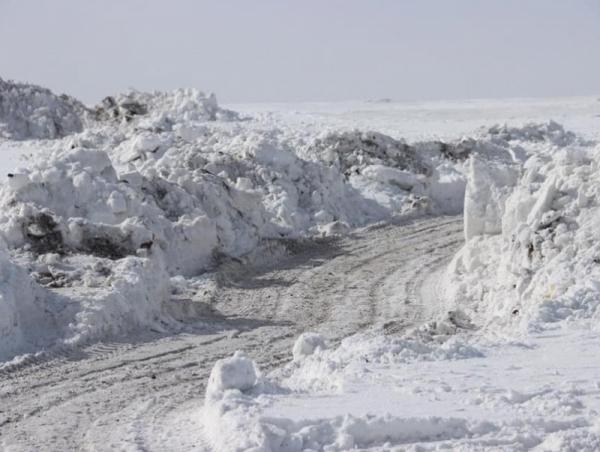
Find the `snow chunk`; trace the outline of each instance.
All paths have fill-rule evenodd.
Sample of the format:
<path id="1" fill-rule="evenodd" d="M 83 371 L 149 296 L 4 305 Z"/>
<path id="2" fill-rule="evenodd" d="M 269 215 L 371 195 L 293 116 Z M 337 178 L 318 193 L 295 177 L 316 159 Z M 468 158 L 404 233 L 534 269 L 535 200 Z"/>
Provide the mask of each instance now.
<path id="1" fill-rule="evenodd" d="M 325 350 L 327 348 L 323 336 L 317 333 L 307 332 L 300 335 L 295 342 L 293 348 L 293 357 L 294 361 L 299 361 L 308 356 L 321 350 Z"/>
<path id="2" fill-rule="evenodd" d="M 212 370 L 209 378 L 206 393 L 207 398 L 216 398 L 225 391 L 234 389 L 243 392 L 250 390 L 258 383 L 260 374 L 254 361 L 249 358 L 241 351 L 237 351 L 232 357 L 227 358 L 217 361 Z"/>

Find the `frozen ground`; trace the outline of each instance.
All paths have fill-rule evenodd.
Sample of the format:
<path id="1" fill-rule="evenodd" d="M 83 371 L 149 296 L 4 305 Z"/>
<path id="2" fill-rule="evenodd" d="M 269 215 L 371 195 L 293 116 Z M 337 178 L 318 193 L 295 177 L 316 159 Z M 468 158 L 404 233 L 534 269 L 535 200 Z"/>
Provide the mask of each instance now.
<path id="1" fill-rule="evenodd" d="M 190 90 L 119 95 L 91 108 L 32 86 L 10 84 L 3 108 L 2 170 L 10 174 L 0 188 L 2 247 L 0 251 L 0 445 L 7 450 L 484 450 L 596 450 L 600 447 L 598 353 L 597 200 L 599 101 L 594 99 L 484 101 L 417 104 L 363 102 L 332 104 L 218 106 L 214 97 Z"/>

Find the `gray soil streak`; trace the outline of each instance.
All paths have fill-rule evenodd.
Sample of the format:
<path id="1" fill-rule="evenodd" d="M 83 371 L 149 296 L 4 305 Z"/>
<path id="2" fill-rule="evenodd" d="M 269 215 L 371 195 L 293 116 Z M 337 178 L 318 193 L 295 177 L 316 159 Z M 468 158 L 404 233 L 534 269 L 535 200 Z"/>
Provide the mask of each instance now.
<path id="1" fill-rule="evenodd" d="M 320 332 L 334 341 L 374 325 L 383 325 L 390 332 L 429 320 L 438 309 L 436 291 L 423 286 L 433 284 L 428 276 L 442 268 L 462 244 L 462 223 L 459 217 L 419 218 L 404 224 L 383 224 L 360 230 L 346 237 L 299 246 L 291 256 L 259 269 L 243 269 L 238 265 L 223 265 L 220 271 L 220 286 L 204 315 L 202 327 L 192 327 L 184 334 L 168 335 L 149 332 L 118 342 L 96 344 L 77 353 L 63 354 L 0 373 L 0 445 L 17 445 L 14 450 L 66 451 L 71 450 L 112 450 L 111 438 L 117 438 L 134 450 L 160 450 L 156 438 L 165 438 L 170 420 L 183 410 L 202 405 L 206 380 L 215 360 L 231 355 L 235 350 L 244 350 L 266 371 L 291 359 L 291 348 L 296 335 L 307 330 Z"/>

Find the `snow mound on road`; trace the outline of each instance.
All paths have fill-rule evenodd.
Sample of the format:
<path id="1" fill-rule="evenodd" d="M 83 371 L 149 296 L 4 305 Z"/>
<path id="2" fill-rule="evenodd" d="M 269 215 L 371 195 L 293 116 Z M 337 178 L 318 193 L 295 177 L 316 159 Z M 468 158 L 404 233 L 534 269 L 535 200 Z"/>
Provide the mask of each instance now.
<path id="1" fill-rule="evenodd" d="M 84 126 L 84 120 L 87 110 L 85 106 L 74 98 L 64 95 L 57 96 L 49 90 L 35 85 L 5 81 L 0 78 L 0 138 L 16 140 L 35 139 L 53 139 L 63 137 L 70 134 L 81 132 Z"/>
<path id="2" fill-rule="evenodd" d="M 600 194 L 597 181 L 600 170 L 600 148 L 597 144 L 581 140 L 554 123 L 536 127 L 530 126 L 505 132 L 510 140 L 501 158 L 480 161 L 472 159 L 469 169 L 465 205 L 465 228 L 467 243 L 452 263 L 449 274 L 453 300 L 480 324 L 496 329 L 509 328 L 540 329 L 562 320 L 589 320 L 595 325 L 600 315 L 600 275 L 599 258 Z"/>
<path id="3" fill-rule="evenodd" d="M 237 390 L 244 392 L 253 388 L 258 384 L 260 374 L 255 363 L 250 359 L 241 351 L 237 351 L 232 357 L 220 360 L 214 365 L 209 378 L 206 393 L 208 399 L 218 398 L 224 391 L 231 390 Z"/>

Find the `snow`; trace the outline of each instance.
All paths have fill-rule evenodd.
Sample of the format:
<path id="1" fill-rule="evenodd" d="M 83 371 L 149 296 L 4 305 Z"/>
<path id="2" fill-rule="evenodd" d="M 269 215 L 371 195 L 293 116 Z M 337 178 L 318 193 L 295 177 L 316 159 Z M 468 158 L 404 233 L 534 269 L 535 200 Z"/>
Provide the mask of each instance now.
<path id="1" fill-rule="evenodd" d="M 318 352 L 309 360 L 291 363 L 284 371 L 275 372 L 266 377 L 279 390 L 258 392 L 235 401 L 231 400 L 227 414 L 205 428 L 234 424 L 259 434 L 228 437 L 228 446 L 217 450 L 242 450 L 253 447 L 258 450 L 298 451 L 306 449 L 336 451 L 355 449 L 385 450 L 405 447 L 409 450 L 436 450 L 448 448 L 455 450 L 595 450 L 600 443 L 600 427 L 595 414 L 599 408 L 596 356 L 598 349 L 598 333 L 579 330 L 566 330 L 555 336 L 531 335 L 526 342 L 479 343 L 476 349 L 464 343 L 435 345 L 419 350 L 394 338 L 356 337 L 343 341 L 339 348 Z M 331 386 L 332 373 L 336 376 L 337 383 Z M 298 373 L 312 376 L 299 378 Z"/>
<path id="2" fill-rule="evenodd" d="M 214 95 L 182 89 L 169 92 L 144 93 L 135 91 L 106 98 L 98 107 L 85 109 L 79 134 L 76 129 L 62 139 L 59 135 L 21 134 L 20 138 L 36 138 L 18 146 L 10 140 L 8 149 L 36 149 L 24 167 L 12 169 L 0 189 L 0 233 L 17 265 L 30 269 L 33 283 L 67 296 L 72 319 L 49 319 L 57 325 L 51 335 L 57 339 L 47 344 L 22 343 L 24 350 L 81 343 L 121 335 L 158 322 L 169 327 L 174 324 L 168 302 L 170 277 L 195 277 L 214 268 L 220 260 L 250 256 L 270 241 L 345 234 L 357 227 L 401 215 L 452 213 L 460 212 L 465 184 L 465 159 L 470 150 L 463 139 L 453 142 L 426 141 L 411 143 L 375 132 L 306 130 L 291 126 L 271 126 L 219 107 Z M 113 284 L 114 275 L 121 273 L 121 260 L 137 263 L 131 286 L 142 288 L 126 302 L 122 301 L 124 287 Z M 7 98 L 10 108 L 3 121 L 10 126 L 29 102 L 27 97 Z M 8 83 L 9 90 L 17 89 L 53 94 L 40 88 Z M 48 255 L 59 255 L 52 264 L 46 263 Z M 30 117 L 43 125 L 45 120 Z"/>
<path id="3" fill-rule="evenodd" d="M 299 361 L 321 350 L 327 349 L 323 335 L 316 333 L 307 332 L 302 334 L 297 338 L 292 351 L 293 355 L 294 361 Z"/>
<path id="4" fill-rule="evenodd" d="M 222 108 L 214 97 L 192 89 L 147 93 L 132 91 L 107 98 L 94 108 L 36 86 L 0 81 L 0 150 L 5 178 L 0 187 L 0 361 L 8 366 L 54 351 L 122 337 L 143 329 L 172 334 L 181 330 L 195 311 L 175 307 L 172 296 L 202 297 L 202 287 L 213 282 L 210 272 L 224 262 L 249 263 L 267 261 L 282 253 L 279 242 L 342 235 L 373 223 L 417 216 L 464 213 L 465 244 L 442 273 L 414 276 L 441 284 L 444 308 L 425 324 L 396 329 L 380 325 L 337 342 L 323 333 L 302 332 L 289 351 L 288 364 L 264 374 L 243 350 L 217 361 L 207 381 L 205 396 L 176 423 L 179 444 L 210 442 L 211 449 L 227 451 L 376 450 L 596 450 L 600 447 L 598 341 L 600 270 L 598 102 L 592 99 L 484 101 L 407 104 L 373 102 Z M 385 292 L 392 304 L 394 288 L 386 282 Z M 415 287 L 433 298 L 427 287 Z"/>
<path id="5" fill-rule="evenodd" d="M 57 96 L 49 90 L 34 85 L 5 81 L 0 78 L 0 138 L 6 138 L 14 140 L 57 138 L 82 131 L 87 110 L 85 106 L 75 99 L 65 95 Z"/>
<path id="6" fill-rule="evenodd" d="M 465 202 L 465 230 L 468 241 L 463 249 L 455 258 L 448 271 L 448 285 L 452 301 L 479 324 L 505 331 L 534 331 L 553 328 L 552 324 L 564 320 L 568 321 L 585 320 L 593 327 L 598 315 L 598 270 L 594 260 L 599 252 L 596 246 L 598 214 L 596 181 L 600 154 L 597 142 L 579 139 L 554 123 L 536 129 L 529 125 L 522 133 L 511 131 L 505 154 L 513 147 L 523 150 L 526 142 L 531 139 L 537 145 L 529 147 L 518 165 L 508 161 L 481 162 L 473 159 L 469 171 Z"/>
<path id="7" fill-rule="evenodd" d="M 230 410 L 232 418 L 219 420 L 220 424 L 242 419 L 248 429 L 262 433 L 244 446 L 262 450 L 416 450 L 597 450 L 600 445 L 598 383 L 598 299 L 597 250 L 598 212 L 596 186 L 600 147 L 595 141 L 584 138 L 551 121 L 519 127 L 495 126 L 485 130 L 472 144 L 466 167 L 465 220 L 465 245 L 451 263 L 444 277 L 449 314 L 439 313 L 440 320 L 394 337 L 374 331 L 349 337 L 333 348 L 307 347 L 308 336 L 323 342 L 327 339 L 304 332 L 293 348 L 294 361 L 264 377 L 278 391 L 266 391 L 244 399 L 245 411 Z M 379 173 L 379 180 L 392 180 L 398 169 L 385 169 Z M 231 442 L 226 450 L 240 450 Z M 306 347 L 309 353 L 298 353 Z"/>
<path id="8" fill-rule="evenodd" d="M 207 387 L 206 399 L 214 399 L 219 397 L 224 391 L 233 390 L 244 392 L 253 388 L 258 384 L 259 378 L 259 373 L 256 364 L 239 350 L 232 357 L 221 360 L 216 363 L 211 372 Z"/>

